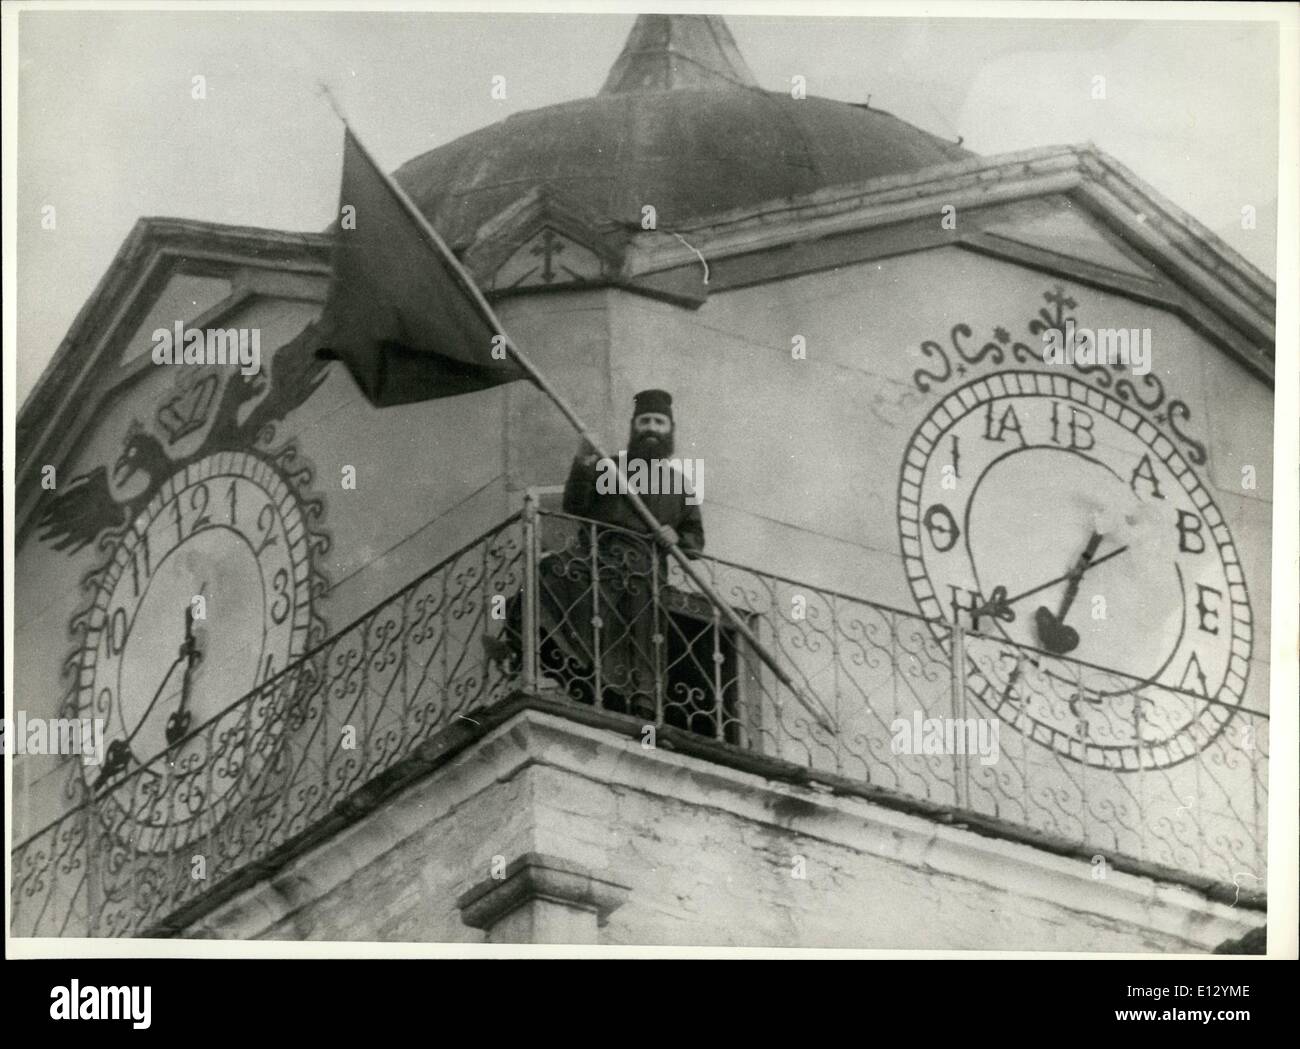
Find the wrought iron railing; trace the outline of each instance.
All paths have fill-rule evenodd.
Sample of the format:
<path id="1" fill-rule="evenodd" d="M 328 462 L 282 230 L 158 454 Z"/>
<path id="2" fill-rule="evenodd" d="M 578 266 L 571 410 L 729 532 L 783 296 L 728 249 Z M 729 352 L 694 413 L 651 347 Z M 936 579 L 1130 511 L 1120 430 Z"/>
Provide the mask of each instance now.
<path id="1" fill-rule="evenodd" d="M 141 769 L 128 774 L 13 850 L 13 935 L 140 935 L 204 899 L 219 884 L 289 849 L 348 799 L 463 715 L 521 692 L 632 717 L 708 739 L 723 754 L 759 756 L 770 767 L 866 788 L 1081 847 L 1106 861 L 1138 860 L 1259 894 L 1266 883 L 1268 717 L 1210 699 L 714 558 L 700 557 L 695 566 L 793 678 L 798 694 L 783 685 L 673 563 L 642 535 L 530 507 L 432 570 Z"/>
<path id="2" fill-rule="evenodd" d="M 538 559 L 538 606 L 533 613 L 537 673 L 583 703 L 599 702 L 710 736 L 721 743 L 793 763 L 811 771 L 999 821 L 1093 849 L 1104 861 L 1125 857 L 1209 878 L 1246 892 L 1263 892 L 1266 866 L 1268 717 L 1214 699 L 975 632 L 718 559 L 700 558 L 695 566 L 816 703 L 805 707 L 731 632 L 672 562 L 655 556 L 645 538 L 556 514 L 541 514 L 539 535 L 548 554 Z"/>
<path id="3" fill-rule="evenodd" d="M 147 934 L 227 880 L 275 855 L 335 812 L 337 807 L 468 710 L 493 703 L 513 687 L 502 664 L 489 658 L 483 644 L 497 596 L 517 591 L 523 584 L 522 532 L 515 517 L 447 559 L 152 760 L 111 783 L 12 851 L 11 926 L 14 936 L 103 936 Z"/>

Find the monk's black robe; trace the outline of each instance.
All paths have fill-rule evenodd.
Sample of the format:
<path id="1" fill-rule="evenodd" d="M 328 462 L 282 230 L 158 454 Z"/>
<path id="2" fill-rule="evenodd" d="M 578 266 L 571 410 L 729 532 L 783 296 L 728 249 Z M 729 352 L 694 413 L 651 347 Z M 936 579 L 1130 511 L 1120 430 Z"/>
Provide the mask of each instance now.
<path id="1" fill-rule="evenodd" d="M 627 497 L 616 494 L 603 494 L 596 489 L 601 472 L 596 462 L 587 463 L 580 456 L 574 460 L 565 486 L 563 508 L 565 513 L 588 518 L 648 536 L 650 531 Z M 688 501 L 689 489 L 680 473 L 674 470 L 677 483 L 673 492 L 641 493 L 642 500 L 660 524 L 675 528 L 679 537 L 679 547 L 689 556 L 701 554 L 704 546 L 703 523 L 699 505 Z M 633 465 L 629 461 L 629 473 Z"/>
<path id="2" fill-rule="evenodd" d="M 665 640 L 670 627 L 662 599 L 668 578 L 667 556 L 626 496 L 598 491 L 599 466 L 575 458 L 565 489 L 563 511 L 583 521 L 549 519 L 547 533 L 555 538 L 539 564 L 538 638 L 541 672 L 578 700 L 648 717 L 663 713 L 666 687 Z M 644 501 L 659 522 L 678 531 L 680 549 L 690 557 L 700 556 L 705 545 L 701 508 L 689 501 L 690 491 L 679 473 L 672 491 L 641 494 Z"/>

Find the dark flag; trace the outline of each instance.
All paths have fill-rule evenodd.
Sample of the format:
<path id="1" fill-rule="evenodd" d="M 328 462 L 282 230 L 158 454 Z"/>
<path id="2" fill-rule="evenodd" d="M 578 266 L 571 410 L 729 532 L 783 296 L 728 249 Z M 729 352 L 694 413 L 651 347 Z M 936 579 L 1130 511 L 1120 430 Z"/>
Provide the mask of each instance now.
<path id="1" fill-rule="evenodd" d="M 333 261 L 333 279 L 321 326 L 319 355 L 342 360 L 372 404 L 387 406 L 454 396 L 526 378 L 546 394 L 601 459 L 610 458 L 572 408 L 518 348 L 507 341 L 487 301 L 435 231 L 397 184 L 380 170 L 349 128 L 346 132 L 340 211 Z M 667 547 L 684 573 L 799 702 L 827 732 L 834 734 L 834 721 L 819 700 L 794 681 L 732 607 L 719 596 L 674 541 Z M 625 496 L 648 527 L 658 532 L 660 523 L 633 489 Z M 621 465 L 617 466 L 620 490 L 628 489 Z"/>
<path id="2" fill-rule="evenodd" d="M 521 367 L 504 352 L 504 338 L 486 301 L 444 243 L 399 188 L 377 165 L 349 129 L 345 134 L 340 220 L 334 230 L 333 279 L 322 322 L 321 356 L 342 360 L 368 399 L 378 407 L 459 395 L 528 377 Z"/>

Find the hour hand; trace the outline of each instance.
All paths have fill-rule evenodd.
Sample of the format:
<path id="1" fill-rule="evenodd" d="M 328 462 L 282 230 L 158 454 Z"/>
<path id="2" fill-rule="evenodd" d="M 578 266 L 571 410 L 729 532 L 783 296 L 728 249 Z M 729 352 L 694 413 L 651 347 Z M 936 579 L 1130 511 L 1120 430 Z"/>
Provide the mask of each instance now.
<path id="1" fill-rule="evenodd" d="M 188 708 L 194 668 L 203 659 L 196 635 L 192 608 L 187 606 L 185 618 L 185 637 L 179 651 L 178 660 L 185 663 L 182 679 L 181 699 L 178 708 L 168 717 L 165 727 L 165 738 L 168 746 L 174 745 L 186 735 L 193 719 Z"/>
<path id="2" fill-rule="evenodd" d="M 1093 559 L 1102 540 L 1102 532 L 1094 531 L 1088 541 L 1085 548 L 1066 577 L 1067 587 L 1057 612 L 1053 614 L 1047 607 L 1041 606 L 1036 610 L 1035 619 L 1039 637 L 1043 647 L 1057 655 L 1065 655 L 1079 646 L 1080 638 L 1077 630 L 1065 624 L 1064 620 L 1077 596 L 1082 576 L 1093 563 Z"/>
<path id="3" fill-rule="evenodd" d="M 168 717 L 165 728 L 165 735 L 166 741 L 169 746 L 173 745 L 185 736 L 191 723 L 191 713 L 187 710 L 182 708 L 175 711 Z"/>
<path id="4" fill-rule="evenodd" d="M 127 767 L 133 756 L 129 746 L 124 740 L 116 739 L 109 743 L 105 755 L 103 765 L 92 787 L 92 791 L 98 791 L 102 784 L 116 775 Z"/>
<path id="5" fill-rule="evenodd" d="M 1080 637 L 1076 629 L 1064 623 L 1060 617 L 1054 614 L 1047 607 L 1041 606 L 1035 612 L 1035 622 L 1039 639 L 1043 648 L 1057 655 L 1065 655 L 1077 648 L 1080 642 Z"/>

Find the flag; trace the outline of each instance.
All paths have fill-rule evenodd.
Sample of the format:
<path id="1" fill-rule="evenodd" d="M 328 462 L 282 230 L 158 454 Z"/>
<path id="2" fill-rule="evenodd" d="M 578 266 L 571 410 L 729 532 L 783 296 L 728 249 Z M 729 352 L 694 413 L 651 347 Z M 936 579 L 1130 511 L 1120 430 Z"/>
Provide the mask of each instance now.
<path id="1" fill-rule="evenodd" d="M 459 395 L 528 377 L 514 359 L 504 354 L 505 338 L 484 298 L 449 249 L 393 180 L 385 175 L 349 129 L 345 133 L 340 212 L 332 258 L 333 278 L 324 312 L 320 356 L 341 360 L 373 405 L 388 406 Z"/>
<path id="2" fill-rule="evenodd" d="M 594 448 L 592 435 L 560 394 L 516 348 L 502 359 L 492 350 L 506 340 L 486 299 L 432 227 L 396 183 L 379 168 L 348 127 L 345 134 L 342 191 L 333 260 L 333 278 L 323 317 L 320 356 L 342 360 L 370 401 L 382 407 L 451 396 L 527 378 L 546 395 Z M 827 732 L 834 733 L 834 723 L 817 698 L 805 694 L 742 619 L 673 543 L 669 548 L 683 572 Z M 657 530 L 659 523 L 634 490 L 627 495 L 647 526 Z"/>

